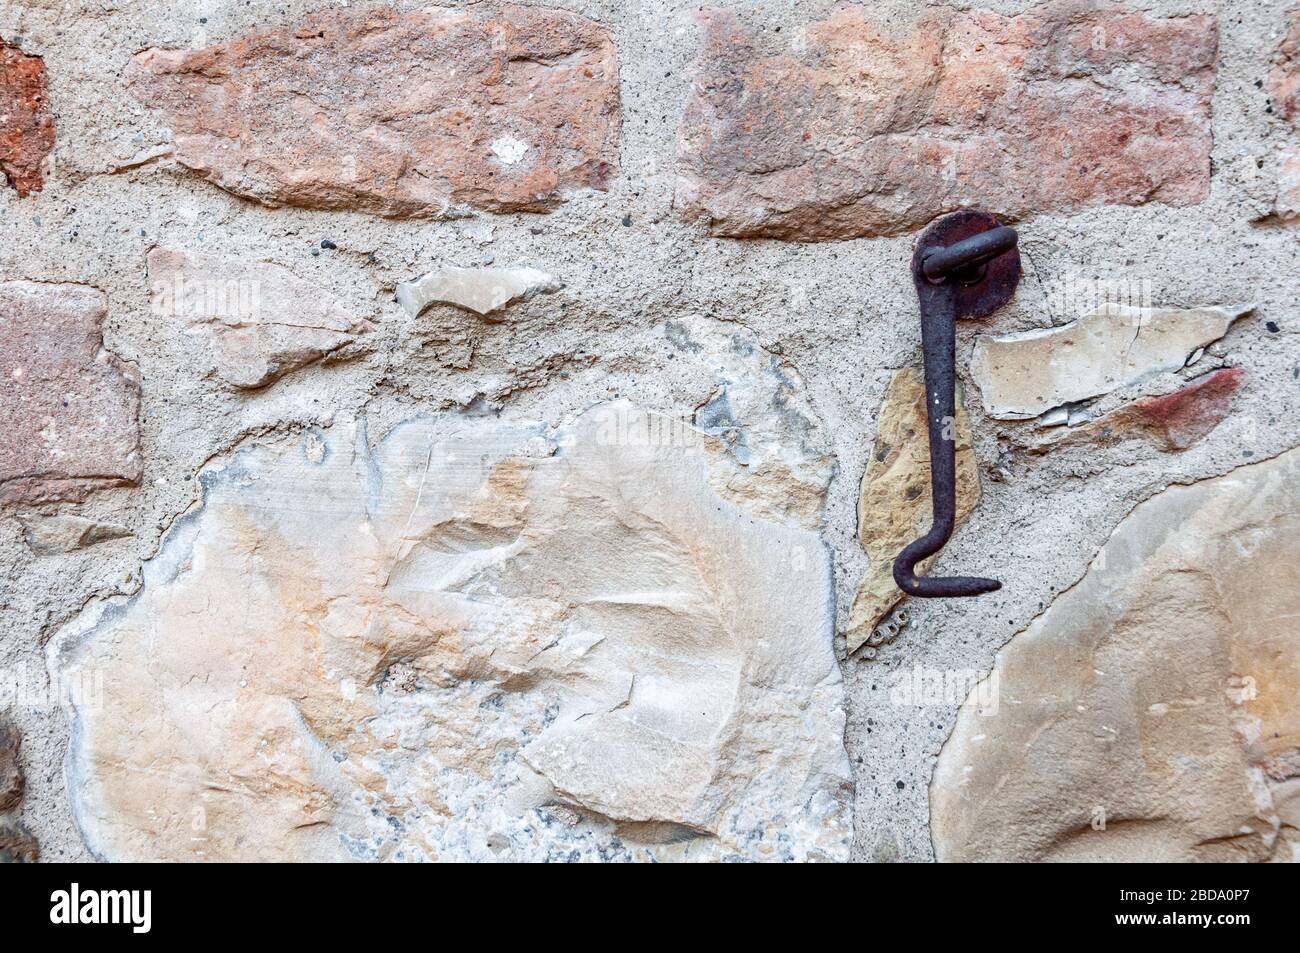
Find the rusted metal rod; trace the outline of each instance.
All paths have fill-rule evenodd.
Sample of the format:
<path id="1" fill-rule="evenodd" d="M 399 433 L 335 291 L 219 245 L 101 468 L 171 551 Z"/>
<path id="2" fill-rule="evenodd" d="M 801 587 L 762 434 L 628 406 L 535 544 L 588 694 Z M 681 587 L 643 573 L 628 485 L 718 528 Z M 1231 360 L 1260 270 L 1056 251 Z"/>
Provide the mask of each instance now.
<path id="1" fill-rule="evenodd" d="M 980 317 L 991 313 L 1011 298 L 1021 274 L 1016 232 L 983 213 L 968 210 L 950 214 L 933 223 L 921 237 L 911 265 L 920 305 L 932 495 L 932 526 L 927 533 L 904 548 L 894 562 L 893 575 L 898 586 L 908 594 L 921 597 L 955 597 L 980 595 L 1001 588 L 999 580 L 964 576 L 942 577 L 917 576 L 916 565 L 941 550 L 954 531 L 956 507 L 955 324 L 958 317 Z"/>

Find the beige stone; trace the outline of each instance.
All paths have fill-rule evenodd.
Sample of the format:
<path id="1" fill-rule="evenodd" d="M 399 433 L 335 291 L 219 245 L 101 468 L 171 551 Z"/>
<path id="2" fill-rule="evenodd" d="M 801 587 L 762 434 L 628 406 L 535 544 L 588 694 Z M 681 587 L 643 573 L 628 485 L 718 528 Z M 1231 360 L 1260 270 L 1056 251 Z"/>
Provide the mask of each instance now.
<path id="1" fill-rule="evenodd" d="M 575 13 L 506 4 L 491 8 L 429 8 L 402 13 L 388 7 L 328 10 L 286 26 L 194 51 L 150 49 L 135 56 L 129 79 L 131 91 L 146 104 L 161 109 L 174 134 L 174 160 L 224 189 L 265 204 L 367 212 L 390 216 L 433 216 L 470 206 L 496 211 L 546 211 L 577 190 L 605 188 L 617 165 L 619 119 L 617 58 L 608 30 Z"/>
<path id="2" fill-rule="evenodd" d="M 895 370 L 886 390 L 878 416 L 877 434 L 861 484 L 858 508 L 858 540 L 870 558 L 870 566 L 860 582 L 845 632 L 847 652 L 854 652 L 868 640 L 884 616 L 905 597 L 892 578 L 892 564 L 901 549 L 928 530 L 933 516 L 925 392 L 922 374 L 912 367 Z M 959 527 L 975 508 L 980 494 L 978 467 L 971 441 L 969 420 L 959 395 L 956 424 L 957 492 L 957 519 Z M 933 565 L 933 558 L 919 564 L 923 573 Z"/>
<path id="3" fill-rule="evenodd" d="M 201 341 L 208 371 L 235 388 L 252 389 L 264 386 L 351 343 L 373 328 L 369 322 L 351 315 L 334 296 L 274 263 L 245 261 L 157 247 L 149 252 L 147 262 L 154 318 L 175 323 L 179 331 Z"/>
<path id="4" fill-rule="evenodd" d="M 1300 148 L 1283 150 L 1278 156 L 1278 191 L 1274 210 L 1279 219 L 1286 224 L 1294 224 L 1300 222 Z"/>
<path id="5" fill-rule="evenodd" d="M 1207 197 L 1210 179 L 1210 102 L 1214 91 L 1217 33 L 1215 17 L 1197 14 L 1168 18 L 1072 1 L 1041 4 L 1011 17 L 980 9 L 928 8 L 909 22 L 889 18 L 864 4 L 841 4 L 827 17 L 779 34 L 743 27 L 736 12 L 704 12 L 705 43 L 679 136 L 680 181 L 675 204 L 719 235 L 817 241 L 911 232 L 943 212 L 967 205 L 985 208 L 1005 218 L 1106 204 L 1195 204 Z"/>
<path id="6" fill-rule="evenodd" d="M 429 304 L 440 303 L 456 306 L 483 316 L 490 315 L 511 303 L 544 292 L 552 292 L 561 288 L 561 283 L 551 275 L 532 267 L 467 268 L 445 267 L 413 281 L 399 284 L 396 291 L 398 301 L 411 317 L 417 317 Z"/>
<path id="7" fill-rule="evenodd" d="M 1300 627 L 1300 449 L 1190 486 L 1173 486 L 1136 507 L 1119 525 L 1084 576 L 998 654 L 995 683 L 982 685 L 963 706 L 936 768 L 930 790 L 933 839 L 937 858 L 947 861 L 1247 861 L 1300 860 Z"/>
<path id="8" fill-rule="evenodd" d="M 115 860 L 550 859 L 845 859 L 852 834 L 841 681 L 832 650 L 833 600 L 829 559 L 819 537 L 793 520 L 763 519 L 714 492 L 715 439 L 682 422 L 621 403 L 599 406 L 561 428 L 450 414 L 400 424 L 371 449 L 363 427 L 343 420 L 326 430 L 247 448 L 203 471 L 204 502 L 172 528 L 136 596 L 93 605 L 50 644 L 50 667 L 61 679 L 102 672 L 102 704 L 78 706 L 68 769 L 73 809 L 90 849 Z"/>
<path id="9" fill-rule="evenodd" d="M 24 536 L 28 547 L 38 554 L 63 553 L 70 552 L 100 543 L 131 536 L 130 531 L 126 527 L 113 523 L 71 514 L 41 515 L 37 513 L 19 516 L 24 529 Z"/>
<path id="10" fill-rule="evenodd" d="M 1222 337 L 1233 321 L 1253 310 L 1251 306 L 1184 309 L 1138 307 L 1109 303 L 1069 324 L 999 336 L 981 336 L 976 342 L 971 364 L 971 375 L 980 390 L 986 412 L 1000 419 L 1027 419 L 1066 404 L 1105 394 L 1157 372 L 1179 370 L 1195 350 Z"/>

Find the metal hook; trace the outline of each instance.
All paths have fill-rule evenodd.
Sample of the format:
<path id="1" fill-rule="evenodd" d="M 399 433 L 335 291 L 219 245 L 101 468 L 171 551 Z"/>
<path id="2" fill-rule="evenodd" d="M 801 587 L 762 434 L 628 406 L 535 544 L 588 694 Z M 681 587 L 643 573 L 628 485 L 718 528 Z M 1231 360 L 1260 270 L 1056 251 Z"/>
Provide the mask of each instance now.
<path id="1" fill-rule="evenodd" d="M 930 531 L 904 548 L 893 563 L 894 582 L 907 594 L 920 597 L 974 596 L 1001 588 L 999 580 L 976 577 L 923 577 L 916 575 L 916 564 L 938 552 L 951 537 L 955 524 L 956 498 L 955 351 L 955 319 L 987 316 L 1011 299 L 1021 274 L 1016 232 L 985 213 L 965 209 L 938 219 L 922 234 L 912 261 L 913 277 L 920 303 L 931 477 L 933 521 Z"/>

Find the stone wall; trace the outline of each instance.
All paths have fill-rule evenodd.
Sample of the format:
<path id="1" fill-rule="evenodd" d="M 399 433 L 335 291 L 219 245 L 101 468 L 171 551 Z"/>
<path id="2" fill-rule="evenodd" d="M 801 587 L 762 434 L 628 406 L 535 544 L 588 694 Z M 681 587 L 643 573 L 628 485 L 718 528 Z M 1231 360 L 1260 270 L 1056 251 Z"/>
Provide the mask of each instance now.
<path id="1" fill-rule="evenodd" d="M 699 4 L 644 0 L 513 4 L 3 0 L 0 10 L 0 859 L 759 860 L 1293 859 L 1300 851 L 1300 232 L 1300 15 L 1292 2 L 1181 0 Z M 909 265 L 917 232 L 937 215 L 971 205 L 1017 225 L 1025 274 L 1011 305 L 959 328 L 959 529 L 932 569 L 997 577 L 1001 591 L 969 600 L 903 600 L 888 574 L 896 550 L 926 528 L 929 496 L 917 305 Z"/>

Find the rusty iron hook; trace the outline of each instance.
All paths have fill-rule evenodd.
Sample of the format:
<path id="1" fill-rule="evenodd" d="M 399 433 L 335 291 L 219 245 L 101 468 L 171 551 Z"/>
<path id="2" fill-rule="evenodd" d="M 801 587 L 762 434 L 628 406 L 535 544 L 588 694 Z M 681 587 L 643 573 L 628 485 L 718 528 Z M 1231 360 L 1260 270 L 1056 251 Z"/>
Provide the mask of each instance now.
<path id="1" fill-rule="evenodd" d="M 949 597 L 974 596 L 1000 589 L 999 580 L 976 577 L 929 577 L 916 575 L 917 564 L 940 551 L 954 531 L 956 510 L 955 321 L 959 318 L 987 316 L 1011 299 L 1021 274 L 1016 232 L 985 213 L 965 209 L 938 219 L 921 235 L 911 266 L 920 306 L 931 477 L 933 524 L 928 532 L 904 548 L 893 563 L 894 582 L 907 594 L 920 597 Z"/>

